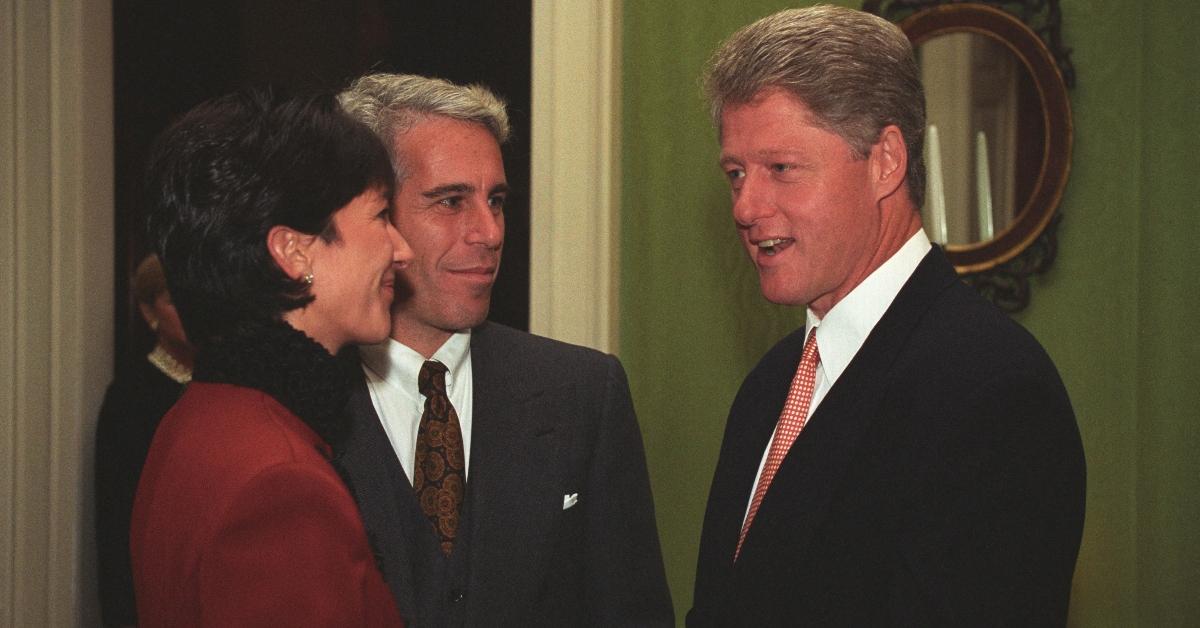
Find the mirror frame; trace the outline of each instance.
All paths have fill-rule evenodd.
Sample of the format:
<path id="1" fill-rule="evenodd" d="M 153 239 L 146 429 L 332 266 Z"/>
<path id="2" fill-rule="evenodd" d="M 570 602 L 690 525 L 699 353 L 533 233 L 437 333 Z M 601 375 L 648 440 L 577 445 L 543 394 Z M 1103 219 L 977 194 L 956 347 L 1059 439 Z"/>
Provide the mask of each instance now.
<path id="1" fill-rule="evenodd" d="M 1060 38 L 1061 13 L 1056 0 L 1025 0 L 1021 2 L 960 2 L 952 0 L 866 0 L 862 9 L 898 23 L 915 47 L 936 36 L 956 32 L 974 32 L 1000 42 L 1016 55 L 1029 71 L 1041 102 L 1045 137 L 1038 177 L 1029 198 L 1015 215 L 1014 221 L 989 241 L 944 246 L 945 253 L 964 280 L 1007 312 L 1016 312 L 1029 305 L 1029 277 L 1048 270 L 1057 252 L 1056 230 L 1061 219 L 1058 209 L 1069 175 L 1072 153 L 1073 125 L 1068 88 L 1074 84 L 1074 71 Z"/>

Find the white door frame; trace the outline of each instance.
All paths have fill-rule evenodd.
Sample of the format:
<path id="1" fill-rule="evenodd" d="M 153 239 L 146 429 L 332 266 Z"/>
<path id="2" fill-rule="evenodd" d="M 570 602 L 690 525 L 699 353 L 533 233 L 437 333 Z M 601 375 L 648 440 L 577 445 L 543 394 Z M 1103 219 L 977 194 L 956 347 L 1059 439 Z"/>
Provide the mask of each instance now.
<path id="1" fill-rule="evenodd" d="M 620 0 L 533 0 L 531 184 L 530 205 L 530 328 L 532 332 L 610 352 L 618 350 L 619 206 Z"/>
<path id="2" fill-rule="evenodd" d="M 111 2 L 0 0 L 0 626 L 69 626 L 97 624 L 92 487 L 92 450 L 95 416 L 112 372 L 113 304 L 113 166 Z"/>

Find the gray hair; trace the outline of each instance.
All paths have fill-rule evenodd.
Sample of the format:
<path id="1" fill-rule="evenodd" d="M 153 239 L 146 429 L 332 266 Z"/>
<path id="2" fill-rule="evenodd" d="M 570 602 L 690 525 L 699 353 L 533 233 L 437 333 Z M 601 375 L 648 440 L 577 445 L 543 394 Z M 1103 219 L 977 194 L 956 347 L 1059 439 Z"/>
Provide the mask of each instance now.
<path id="1" fill-rule="evenodd" d="M 894 124 L 900 129 L 908 152 L 907 179 L 909 196 L 918 209 L 924 201 L 925 171 L 923 148 L 925 125 L 925 100 L 912 47 L 904 33 L 895 25 L 875 15 L 836 6 L 823 5 L 802 9 L 784 10 L 754 22 L 731 35 L 709 59 L 703 83 L 718 131 L 725 106 L 747 104 L 765 89 L 779 88 L 798 98 L 814 115 L 816 124 L 846 140 L 859 158 L 866 158 L 884 127 Z"/>
<path id="2" fill-rule="evenodd" d="M 409 74 L 376 73 L 358 78 L 337 96 L 344 111 L 368 127 L 382 140 L 391 156 L 398 180 L 404 179 L 403 165 L 394 151 L 395 138 L 430 116 L 442 116 L 483 126 L 489 131 L 499 144 L 504 144 L 511 133 L 505 102 L 486 87 L 476 84 L 461 86 L 442 79 Z"/>

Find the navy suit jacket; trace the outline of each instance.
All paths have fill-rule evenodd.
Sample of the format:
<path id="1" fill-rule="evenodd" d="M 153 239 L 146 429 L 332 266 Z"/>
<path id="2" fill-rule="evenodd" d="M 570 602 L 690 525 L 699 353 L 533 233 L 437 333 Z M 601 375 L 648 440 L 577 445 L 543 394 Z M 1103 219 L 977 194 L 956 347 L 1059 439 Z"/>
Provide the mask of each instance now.
<path id="1" fill-rule="evenodd" d="M 500 626 L 673 626 L 673 612 L 666 584 L 642 442 L 624 372 L 616 358 L 588 349 L 542 338 L 489 322 L 473 330 L 471 342 L 474 397 L 470 469 L 459 535 L 449 560 L 440 555 L 432 527 L 421 513 L 411 486 L 384 432 L 364 382 L 352 396 L 353 431 L 339 464 L 346 470 L 389 585 L 404 617 L 413 626 L 473 625 Z M 576 504 L 564 510 L 566 495 L 576 495 Z"/>
<path id="2" fill-rule="evenodd" d="M 756 472 L 777 420 L 802 351 L 805 330 L 797 330 L 769 351 L 746 379 L 732 404 L 704 519 L 693 605 L 687 625 L 921 626 L 1064 625 L 1083 518 L 1085 475 L 1082 446 L 1068 396 L 1052 362 L 1031 335 L 961 282 L 936 246 L 923 260 L 796 439 L 765 496 L 736 563 L 733 554 Z"/>

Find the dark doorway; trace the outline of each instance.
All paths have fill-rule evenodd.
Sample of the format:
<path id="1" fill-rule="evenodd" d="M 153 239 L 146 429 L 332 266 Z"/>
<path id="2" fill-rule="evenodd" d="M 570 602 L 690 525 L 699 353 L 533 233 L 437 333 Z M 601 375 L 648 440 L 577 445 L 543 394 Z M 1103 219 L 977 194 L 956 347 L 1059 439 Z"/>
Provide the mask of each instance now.
<path id="1" fill-rule="evenodd" d="M 143 0 L 115 0 L 113 13 L 114 29 L 116 232 L 116 343 L 118 360 L 151 346 L 129 295 L 129 276 L 147 249 L 142 233 L 141 180 L 146 152 L 155 135 L 175 118 L 199 102 L 248 84 L 270 84 L 293 89 L 316 88 L 337 89 L 367 71 L 403 72 L 443 77 L 456 83 L 483 83 L 508 100 L 513 136 L 503 150 L 508 180 L 513 191 L 506 206 L 506 242 L 502 269 L 495 288 L 490 319 L 527 330 L 529 311 L 529 169 L 531 34 L 531 3 L 527 0 L 496 0 L 489 2 L 385 0 L 188 0 L 166 3 Z"/>

